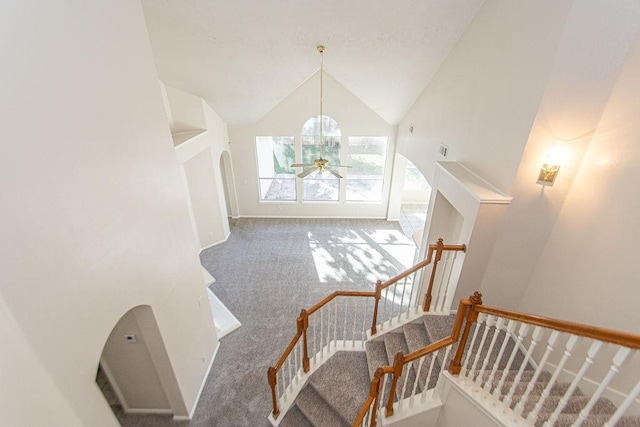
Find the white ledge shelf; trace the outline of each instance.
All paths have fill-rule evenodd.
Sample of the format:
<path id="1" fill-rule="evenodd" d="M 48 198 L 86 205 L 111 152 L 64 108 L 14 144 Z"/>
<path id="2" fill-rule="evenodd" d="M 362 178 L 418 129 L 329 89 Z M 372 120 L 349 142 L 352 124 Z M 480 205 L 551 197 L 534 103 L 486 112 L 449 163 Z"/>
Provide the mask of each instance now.
<path id="1" fill-rule="evenodd" d="M 195 130 L 191 131 L 183 132 L 172 134 L 173 143 L 176 148 L 181 145 L 193 139 L 208 131 L 206 130 Z"/>

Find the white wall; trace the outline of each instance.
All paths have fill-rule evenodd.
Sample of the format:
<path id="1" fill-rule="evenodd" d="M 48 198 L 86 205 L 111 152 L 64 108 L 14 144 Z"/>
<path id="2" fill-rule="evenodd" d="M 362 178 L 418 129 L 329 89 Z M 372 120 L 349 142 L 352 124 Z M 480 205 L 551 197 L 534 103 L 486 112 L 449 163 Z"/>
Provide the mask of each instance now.
<path id="1" fill-rule="evenodd" d="M 547 257 L 545 246 L 553 231 L 564 202 L 570 191 L 584 154 L 598 127 L 598 123 L 640 23 L 639 4 L 634 1 L 620 1 L 612 4 L 594 0 L 574 2 L 563 33 L 548 83 L 532 128 L 512 190 L 513 202 L 506 215 L 484 278 L 481 285 L 487 304 L 517 308 L 530 285 L 537 287 L 530 279 L 542 256 Z M 561 146 L 566 152 L 566 160 L 553 187 L 544 187 L 535 183 L 546 152 L 554 146 Z M 567 285 L 579 289 L 581 285 L 572 280 Z"/>
<path id="2" fill-rule="evenodd" d="M 549 0 L 530 2 L 514 2 L 507 0 L 487 0 L 446 60 L 400 124 L 398 130 L 398 152 L 404 155 L 421 170 L 428 182 L 432 182 L 438 155 L 439 144 L 444 143 L 449 147 L 448 161 L 459 161 L 502 191 L 508 194 L 514 179 L 523 149 L 541 97 L 571 2 L 567 0 Z M 414 135 L 409 134 L 409 123 L 414 125 Z"/>
<path id="3" fill-rule="evenodd" d="M 213 353 L 216 338 L 183 191 L 140 4 L 123 0 L 105 3 L 59 3 L 6 0 L 0 8 L 0 24 L 5 42 L 2 47 L 0 126 L 3 130 L 3 152 L 0 170 L 2 193 L 0 265 L 2 305 L 15 321 L 7 332 L 3 327 L 2 342 L 19 336 L 18 345 L 3 346 L 0 371 L 32 372 L 28 375 L 3 377 L 2 390 L 21 390 L 27 383 L 34 392 L 11 397 L 11 406 L 0 411 L 0 425 L 15 425 L 12 421 L 26 413 L 34 425 L 118 425 L 94 380 L 101 352 L 114 325 L 129 308 L 144 304 L 152 306 L 186 411 L 192 408 Z M 62 403 L 60 409 L 52 409 L 49 402 Z M 29 346 L 25 358 L 20 352 Z"/>
<path id="4" fill-rule="evenodd" d="M 192 227 L 199 243 L 199 248 L 203 249 L 225 241 L 230 233 L 228 218 L 229 211 L 237 213 L 237 200 L 231 162 L 222 171 L 221 160 L 223 153 L 228 155 L 230 150 L 227 124 L 199 97 L 165 85 L 171 116 L 183 117 L 183 122 L 187 122 L 192 115 L 201 116 L 204 121 L 202 130 L 192 130 L 173 134 L 177 159 L 181 166 L 181 173 L 185 192 L 189 195 L 188 202 Z"/>
<path id="5" fill-rule="evenodd" d="M 636 194 L 640 183 L 640 121 L 640 99 L 637 95 L 640 91 L 640 39 L 637 35 L 591 140 L 577 175 L 564 203 L 552 233 L 544 248 L 541 258 L 531 278 L 528 289 L 520 305 L 520 309 L 550 316 L 558 316 L 582 322 L 639 333 L 640 315 L 637 305 L 640 274 L 637 268 L 637 237 L 640 233 L 640 203 Z M 637 3 L 628 13 L 637 8 Z"/>
<path id="6" fill-rule="evenodd" d="M 343 145 L 349 136 L 388 136 L 387 163 L 382 203 L 361 203 L 349 202 L 345 203 L 327 202 L 300 203 L 292 202 L 260 202 L 255 143 L 255 136 L 293 136 L 299 141 L 302 127 L 309 118 L 319 114 L 319 76 L 317 72 L 256 124 L 230 126 L 231 152 L 234 162 L 234 173 L 241 216 L 272 216 L 276 217 L 297 216 L 334 217 L 362 217 L 385 218 L 387 211 L 387 203 L 395 143 L 395 128 L 386 122 L 327 73 L 324 74 L 323 84 L 324 114 L 334 118 L 341 127 Z M 298 185 L 302 185 L 301 179 L 297 179 Z"/>

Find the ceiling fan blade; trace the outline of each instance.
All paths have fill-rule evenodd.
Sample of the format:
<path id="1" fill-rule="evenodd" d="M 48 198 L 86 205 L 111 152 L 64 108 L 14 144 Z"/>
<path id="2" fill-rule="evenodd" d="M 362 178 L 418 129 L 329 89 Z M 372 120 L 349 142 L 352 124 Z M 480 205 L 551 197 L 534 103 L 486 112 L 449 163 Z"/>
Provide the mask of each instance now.
<path id="1" fill-rule="evenodd" d="M 304 178 L 309 175 L 313 172 L 317 170 L 317 168 L 311 168 L 297 175 L 300 178 Z"/>
<path id="2" fill-rule="evenodd" d="M 331 169 L 325 169 L 327 170 L 333 175 L 340 179 L 343 178 L 341 175 Z"/>
<path id="3" fill-rule="evenodd" d="M 293 163 L 295 164 L 291 164 L 290 167 L 303 167 L 314 166 L 314 164 L 313 163 L 309 164 L 297 163 Z"/>

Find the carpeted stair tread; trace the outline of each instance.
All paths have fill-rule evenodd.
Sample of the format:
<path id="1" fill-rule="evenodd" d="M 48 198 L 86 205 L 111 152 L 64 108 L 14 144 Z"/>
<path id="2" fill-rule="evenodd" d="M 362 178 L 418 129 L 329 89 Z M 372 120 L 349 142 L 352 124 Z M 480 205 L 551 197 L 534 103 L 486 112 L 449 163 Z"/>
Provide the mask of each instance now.
<path id="1" fill-rule="evenodd" d="M 366 342 L 365 346 L 367 358 L 368 369 L 370 378 L 372 379 L 377 368 L 382 366 L 389 365 L 387 357 L 386 349 L 384 341 L 380 340 L 370 341 Z"/>
<path id="2" fill-rule="evenodd" d="M 388 333 L 384 335 L 384 341 L 388 359 L 391 365 L 393 365 L 394 358 L 396 353 L 401 352 L 405 355 L 409 353 L 408 347 L 403 332 L 395 332 L 393 333 Z M 409 386 L 413 384 L 415 380 L 415 373 L 414 368 L 406 365 L 402 375 L 399 377 L 396 389 L 396 398 L 403 396 L 402 391 L 406 377 L 408 385 L 405 391 L 404 397 L 408 397 L 411 393 L 411 389 Z"/>
<path id="3" fill-rule="evenodd" d="M 409 352 L 414 352 L 419 350 L 431 343 L 429 340 L 426 329 L 422 323 L 408 323 L 403 326 L 403 331 Z"/>
<path id="4" fill-rule="evenodd" d="M 455 315 L 425 315 L 421 318 L 425 327 L 430 344 L 431 343 L 438 341 L 451 335 L 452 330 L 455 322 Z"/>
<path id="5" fill-rule="evenodd" d="M 301 411 L 295 403 L 287 412 L 278 426 L 285 427 L 314 427 L 314 426 Z M 299 395 L 296 403 L 300 397 L 305 391 L 304 388 Z"/>
<path id="6" fill-rule="evenodd" d="M 370 379 L 368 371 L 366 353 L 361 351 L 354 352 L 340 351 L 334 355 L 309 377 L 310 383 L 318 394 L 332 407 L 337 411 L 344 420 L 350 422 L 356 418 L 369 392 Z"/>
<path id="7" fill-rule="evenodd" d="M 337 427 L 345 427 L 349 425 L 347 421 L 341 417 L 339 413 L 315 390 L 313 386 L 309 384 L 302 389 L 295 402 L 296 406 L 311 426 L 322 427 L 326 426 Z"/>

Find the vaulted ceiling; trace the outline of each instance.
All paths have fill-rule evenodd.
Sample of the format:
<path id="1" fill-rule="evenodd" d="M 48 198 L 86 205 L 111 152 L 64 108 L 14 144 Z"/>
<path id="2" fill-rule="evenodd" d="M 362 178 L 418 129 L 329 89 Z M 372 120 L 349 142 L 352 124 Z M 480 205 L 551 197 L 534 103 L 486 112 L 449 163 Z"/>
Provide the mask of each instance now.
<path id="1" fill-rule="evenodd" d="M 324 60 L 325 70 L 388 122 L 394 125 L 400 121 L 425 87 L 474 17 L 484 0 L 170 0 L 142 0 L 145 16 L 160 79 L 168 85 L 201 96 L 229 124 L 243 124 L 256 122 L 318 70 L 320 61 L 316 45 L 326 45 Z"/>

